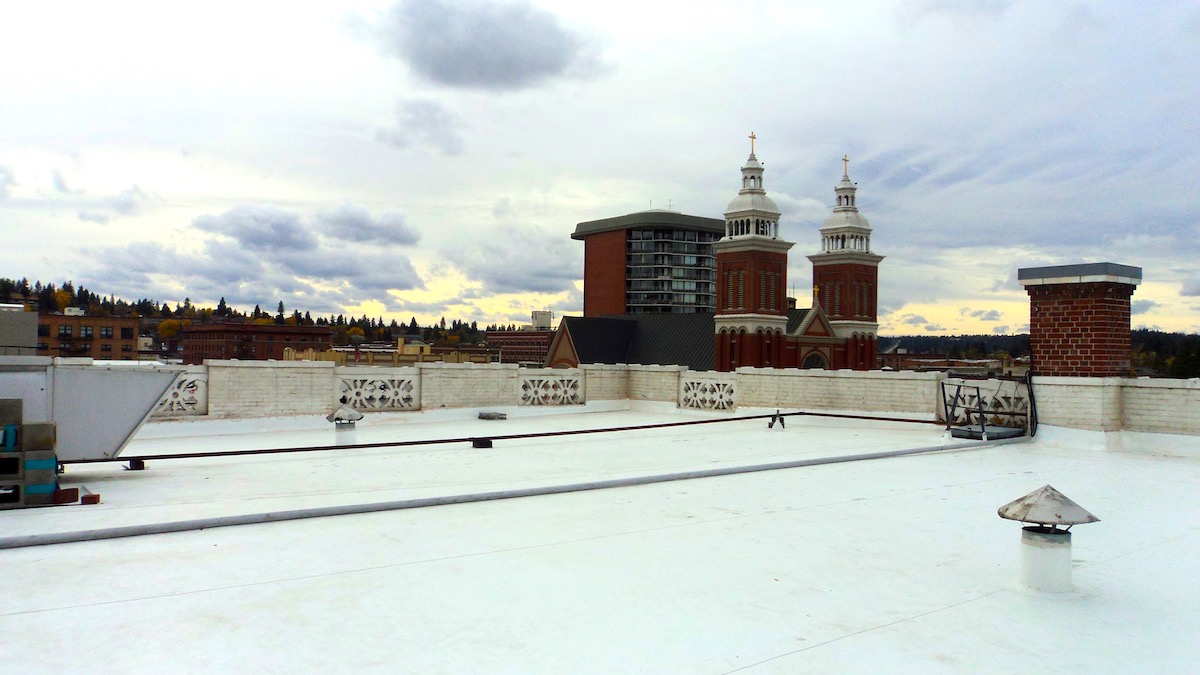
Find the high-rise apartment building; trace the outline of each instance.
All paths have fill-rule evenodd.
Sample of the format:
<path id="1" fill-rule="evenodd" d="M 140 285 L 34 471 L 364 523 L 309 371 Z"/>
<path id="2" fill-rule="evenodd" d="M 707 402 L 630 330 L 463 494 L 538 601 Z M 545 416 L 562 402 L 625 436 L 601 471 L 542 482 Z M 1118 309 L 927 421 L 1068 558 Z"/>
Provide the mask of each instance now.
<path id="1" fill-rule="evenodd" d="M 607 219 L 579 223 L 571 237 L 585 244 L 584 287 L 584 316 L 654 313 L 713 313 L 716 306 L 716 259 L 712 244 L 724 235 L 723 220 L 688 215 L 668 210 L 650 210 Z"/>

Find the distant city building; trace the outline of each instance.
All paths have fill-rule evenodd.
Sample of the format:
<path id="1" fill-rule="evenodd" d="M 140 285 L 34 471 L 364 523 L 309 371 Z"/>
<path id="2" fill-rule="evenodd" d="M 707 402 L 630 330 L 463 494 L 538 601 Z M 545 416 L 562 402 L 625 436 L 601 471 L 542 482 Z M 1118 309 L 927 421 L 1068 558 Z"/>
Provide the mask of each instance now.
<path id="1" fill-rule="evenodd" d="M 551 330 L 553 315 L 553 311 L 532 311 L 532 330 L 537 331 L 547 331 Z"/>
<path id="2" fill-rule="evenodd" d="M 715 282 L 716 264 L 713 244 L 724 232 L 724 223 L 717 219 L 687 215 L 673 211 L 650 210 L 607 219 L 579 223 L 571 238 L 584 241 L 584 316 L 654 313 L 712 313 L 715 309 Z"/>
<path id="3" fill-rule="evenodd" d="M 88 357 L 99 360 L 138 360 L 138 319 L 130 317 L 108 317 L 90 316 L 77 308 L 67 308 L 74 311 L 63 314 L 38 314 L 37 341 L 37 355 L 67 357 Z"/>
<path id="4" fill-rule="evenodd" d="M 329 349 L 332 343 L 332 329 L 326 326 L 297 326 L 266 324 L 216 323 L 218 324 L 188 325 L 183 327 L 180 333 L 183 350 L 183 363 L 188 364 L 201 364 L 205 359 L 284 360 L 285 349 L 322 351 Z"/>
<path id="5" fill-rule="evenodd" d="M 540 367 L 545 364 L 550 345 L 556 333 L 551 328 L 554 314 L 550 311 L 533 311 L 531 325 L 523 325 L 514 330 L 486 330 L 485 337 L 489 350 L 499 354 L 498 362 Z"/>
<path id="6" fill-rule="evenodd" d="M 325 350 L 285 348 L 284 361 L 324 361 L 344 365 L 410 366 L 420 363 L 490 363 L 495 361 L 495 351 L 488 348 L 466 345 L 437 346 L 417 342 L 406 344 L 369 344 L 335 347 Z"/>

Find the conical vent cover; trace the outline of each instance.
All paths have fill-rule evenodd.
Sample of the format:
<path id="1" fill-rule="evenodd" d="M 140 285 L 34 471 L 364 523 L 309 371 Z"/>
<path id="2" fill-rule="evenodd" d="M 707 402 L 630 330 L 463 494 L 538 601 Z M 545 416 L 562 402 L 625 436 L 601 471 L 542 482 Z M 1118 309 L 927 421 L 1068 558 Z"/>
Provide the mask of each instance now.
<path id="1" fill-rule="evenodd" d="M 1050 485 L 1045 486 L 999 508 L 998 515 L 1003 518 L 1022 522 L 1042 525 L 1061 526 L 1098 522 L 1098 518 L 1080 506 Z"/>

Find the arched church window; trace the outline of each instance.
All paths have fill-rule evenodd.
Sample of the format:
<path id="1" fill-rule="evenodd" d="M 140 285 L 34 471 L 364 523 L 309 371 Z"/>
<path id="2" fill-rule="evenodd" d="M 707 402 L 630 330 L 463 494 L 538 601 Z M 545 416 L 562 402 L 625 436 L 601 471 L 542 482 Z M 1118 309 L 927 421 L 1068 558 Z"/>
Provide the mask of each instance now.
<path id="1" fill-rule="evenodd" d="M 804 360 L 801 366 L 802 369 L 826 369 L 826 360 L 819 352 L 812 352 Z"/>

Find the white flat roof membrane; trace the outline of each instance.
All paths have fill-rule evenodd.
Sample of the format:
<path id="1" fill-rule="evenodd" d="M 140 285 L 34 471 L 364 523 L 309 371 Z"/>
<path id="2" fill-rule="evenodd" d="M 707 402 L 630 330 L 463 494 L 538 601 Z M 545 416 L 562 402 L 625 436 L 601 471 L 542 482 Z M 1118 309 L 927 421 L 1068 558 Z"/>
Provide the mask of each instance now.
<path id="1" fill-rule="evenodd" d="M 1069 672 L 1187 671 L 1200 657 L 1195 561 L 1200 558 L 1200 460 L 1107 452 L 1041 436 L 1029 443 L 575 493 L 0 551 L 6 588 L 0 610 L 0 661 L 15 672 L 97 669 L 132 672 L 173 668 L 187 671 L 696 672 L 1060 671 Z M 497 442 L 492 449 L 472 449 L 470 444 L 150 462 L 144 473 L 115 465 L 71 465 L 63 482 L 102 493 L 102 505 L 0 512 L 0 536 L 472 492 L 934 445 L 945 435 L 938 426 L 788 417 L 786 429 L 767 429 L 764 419 L 634 432 Z M 1039 594 L 1019 588 L 1020 525 L 996 517 L 998 506 L 1049 482 L 1103 520 L 1074 531 L 1075 593 Z M 511 418 L 503 422 L 415 415 L 371 417 L 357 429 L 357 442 L 496 434 L 676 421 L 690 415 L 649 411 Z M 334 442 L 332 430 L 168 437 L 169 425 L 154 425 L 125 451 L 134 455 Z"/>

